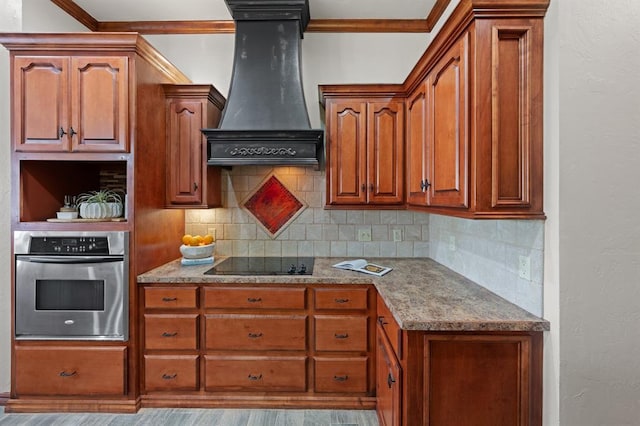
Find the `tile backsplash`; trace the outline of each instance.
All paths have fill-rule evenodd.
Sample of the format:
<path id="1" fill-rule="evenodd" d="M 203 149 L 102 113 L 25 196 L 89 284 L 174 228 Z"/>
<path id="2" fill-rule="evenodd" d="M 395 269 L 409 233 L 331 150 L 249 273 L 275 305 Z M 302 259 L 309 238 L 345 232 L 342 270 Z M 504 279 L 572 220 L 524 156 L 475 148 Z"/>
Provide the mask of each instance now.
<path id="1" fill-rule="evenodd" d="M 206 234 L 210 228 L 216 228 L 216 254 L 240 256 L 293 256 L 304 255 L 344 257 L 429 257 L 429 214 L 392 210 L 369 211 L 355 210 L 325 210 L 325 176 L 323 171 L 316 171 L 308 167 L 282 167 L 242 166 L 223 173 L 223 208 L 203 210 L 187 210 L 185 232 L 193 234 Z M 285 229 L 273 240 L 240 204 L 271 172 L 292 192 L 307 205 L 306 209 Z M 371 241 L 357 241 L 358 230 L 367 230 L 371 236 Z M 393 241 L 394 230 L 400 230 L 401 241 Z"/>
<path id="2" fill-rule="evenodd" d="M 514 303 L 537 315 L 542 315 L 544 221 L 518 220 L 470 220 L 403 210 L 324 210 L 326 188 L 325 173 L 308 167 L 285 167 L 241 166 L 223 172 L 223 208 L 203 210 L 187 210 L 185 228 L 187 233 L 204 235 L 215 227 L 216 241 L 215 254 L 230 256 L 327 256 L 345 258 L 372 257 L 430 257 Z M 272 238 L 240 204 L 270 173 L 274 173 L 281 182 L 308 206 L 276 238 Z M 518 263 L 520 256 L 528 257 L 531 265 L 531 280 L 519 278 Z M 358 234 L 362 229 L 371 234 L 371 241 L 358 241 Z M 394 241 L 394 234 L 400 231 L 401 241 Z"/>

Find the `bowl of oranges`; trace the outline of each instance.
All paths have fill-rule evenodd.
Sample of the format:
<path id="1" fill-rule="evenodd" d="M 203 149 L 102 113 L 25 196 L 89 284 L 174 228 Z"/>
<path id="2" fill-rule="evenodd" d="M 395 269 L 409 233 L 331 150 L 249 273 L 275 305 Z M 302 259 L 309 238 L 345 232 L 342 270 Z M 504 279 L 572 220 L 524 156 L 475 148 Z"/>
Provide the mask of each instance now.
<path id="1" fill-rule="evenodd" d="M 180 251 L 184 259 L 200 259 L 210 257 L 213 255 L 215 244 L 213 236 L 208 234 L 204 236 L 197 235 L 193 236 L 189 234 L 185 234 L 182 239 L 182 244 L 180 247 Z"/>

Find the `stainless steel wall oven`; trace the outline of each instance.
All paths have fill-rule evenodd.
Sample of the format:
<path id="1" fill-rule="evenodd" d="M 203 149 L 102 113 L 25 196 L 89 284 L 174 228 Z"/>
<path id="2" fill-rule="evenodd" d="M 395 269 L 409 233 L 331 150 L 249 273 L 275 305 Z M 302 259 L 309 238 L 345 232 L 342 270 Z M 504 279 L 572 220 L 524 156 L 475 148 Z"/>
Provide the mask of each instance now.
<path id="1" fill-rule="evenodd" d="M 129 237 L 128 232 L 15 231 L 14 236 L 15 270 L 15 338 L 22 340 L 128 340 L 128 326 L 129 258 L 128 253 Z"/>

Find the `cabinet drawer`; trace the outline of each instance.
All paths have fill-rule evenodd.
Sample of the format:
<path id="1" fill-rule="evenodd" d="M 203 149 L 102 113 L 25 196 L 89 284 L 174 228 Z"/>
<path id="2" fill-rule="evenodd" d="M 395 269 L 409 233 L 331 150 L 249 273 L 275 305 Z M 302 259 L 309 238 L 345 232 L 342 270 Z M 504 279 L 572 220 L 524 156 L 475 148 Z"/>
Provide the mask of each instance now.
<path id="1" fill-rule="evenodd" d="M 306 316 L 254 315 L 206 315 L 206 348 L 213 350 L 306 350 Z"/>
<path id="2" fill-rule="evenodd" d="M 377 323 L 381 326 L 377 329 L 382 331 L 386 336 L 398 358 L 402 360 L 402 331 L 384 302 L 380 297 L 378 297 L 377 304 Z"/>
<path id="3" fill-rule="evenodd" d="M 322 289 L 320 288 L 315 290 L 315 309 L 320 310 L 345 310 L 350 309 L 363 310 L 367 310 L 367 298 L 368 290 L 367 288 L 343 289 Z"/>
<path id="4" fill-rule="evenodd" d="M 367 358 L 363 357 L 353 358 L 330 358 L 316 357 L 314 366 L 315 370 L 315 392 L 367 392 Z"/>
<path id="5" fill-rule="evenodd" d="M 321 351 L 367 351 L 367 316 L 333 316 L 315 315 L 315 342 L 316 350 Z"/>
<path id="6" fill-rule="evenodd" d="M 179 288 L 171 287 L 145 287 L 144 291 L 145 299 L 145 308 L 168 309 L 197 308 L 197 287 L 183 287 Z"/>
<path id="7" fill-rule="evenodd" d="M 306 357 L 302 356 L 290 357 L 261 357 L 239 356 L 205 356 L 205 387 L 206 391 L 227 390 L 253 390 L 276 391 L 306 391 Z"/>
<path id="8" fill-rule="evenodd" d="M 145 371 L 145 391 L 152 391 L 183 390 L 189 390 L 194 391 L 198 390 L 198 355 L 167 356 L 157 355 L 144 355 Z"/>
<path id="9" fill-rule="evenodd" d="M 205 308 L 213 308 L 222 309 L 226 308 L 237 309 L 304 309 L 306 288 L 275 288 L 253 287 L 213 287 L 205 289 L 204 302 Z"/>
<path id="10" fill-rule="evenodd" d="M 175 315 L 145 314 L 145 349 L 197 349 L 198 335 L 197 326 L 198 314 Z"/>
<path id="11" fill-rule="evenodd" d="M 15 348 L 16 395 L 124 395 L 126 388 L 126 347 L 23 347 L 19 346 Z"/>

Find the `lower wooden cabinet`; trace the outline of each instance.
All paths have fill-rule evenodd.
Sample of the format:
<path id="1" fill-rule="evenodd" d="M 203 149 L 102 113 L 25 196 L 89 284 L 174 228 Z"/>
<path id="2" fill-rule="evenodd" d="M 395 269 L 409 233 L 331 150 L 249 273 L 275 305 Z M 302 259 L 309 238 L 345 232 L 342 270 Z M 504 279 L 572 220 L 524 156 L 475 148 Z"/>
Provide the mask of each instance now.
<path id="1" fill-rule="evenodd" d="M 542 331 L 473 332 L 453 331 L 449 332 L 400 330 L 383 301 L 379 297 L 376 351 L 377 412 L 380 424 L 384 426 L 396 425 L 415 426 L 419 425 L 440 426 L 483 426 L 542 425 Z M 400 334 L 400 340 L 396 339 L 398 329 Z"/>
<path id="2" fill-rule="evenodd" d="M 16 374 L 15 393 L 19 396 L 31 395 L 38 396 L 69 396 L 73 395 L 88 396 L 121 396 L 125 394 L 126 388 L 126 347 L 67 347 L 37 346 L 17 346 L 15 350 L 15 362 Z"/>
<path id="3" fill-rule="evenodd" d="M 237 284 L 144 284 L 140 291 L 143 330 L 141 334 L 141 401 L 145 406 L 187 406 L 300 407 L 373 409 L 375 405 L 375 331 L 376 292 L 371 285 Z"/>

